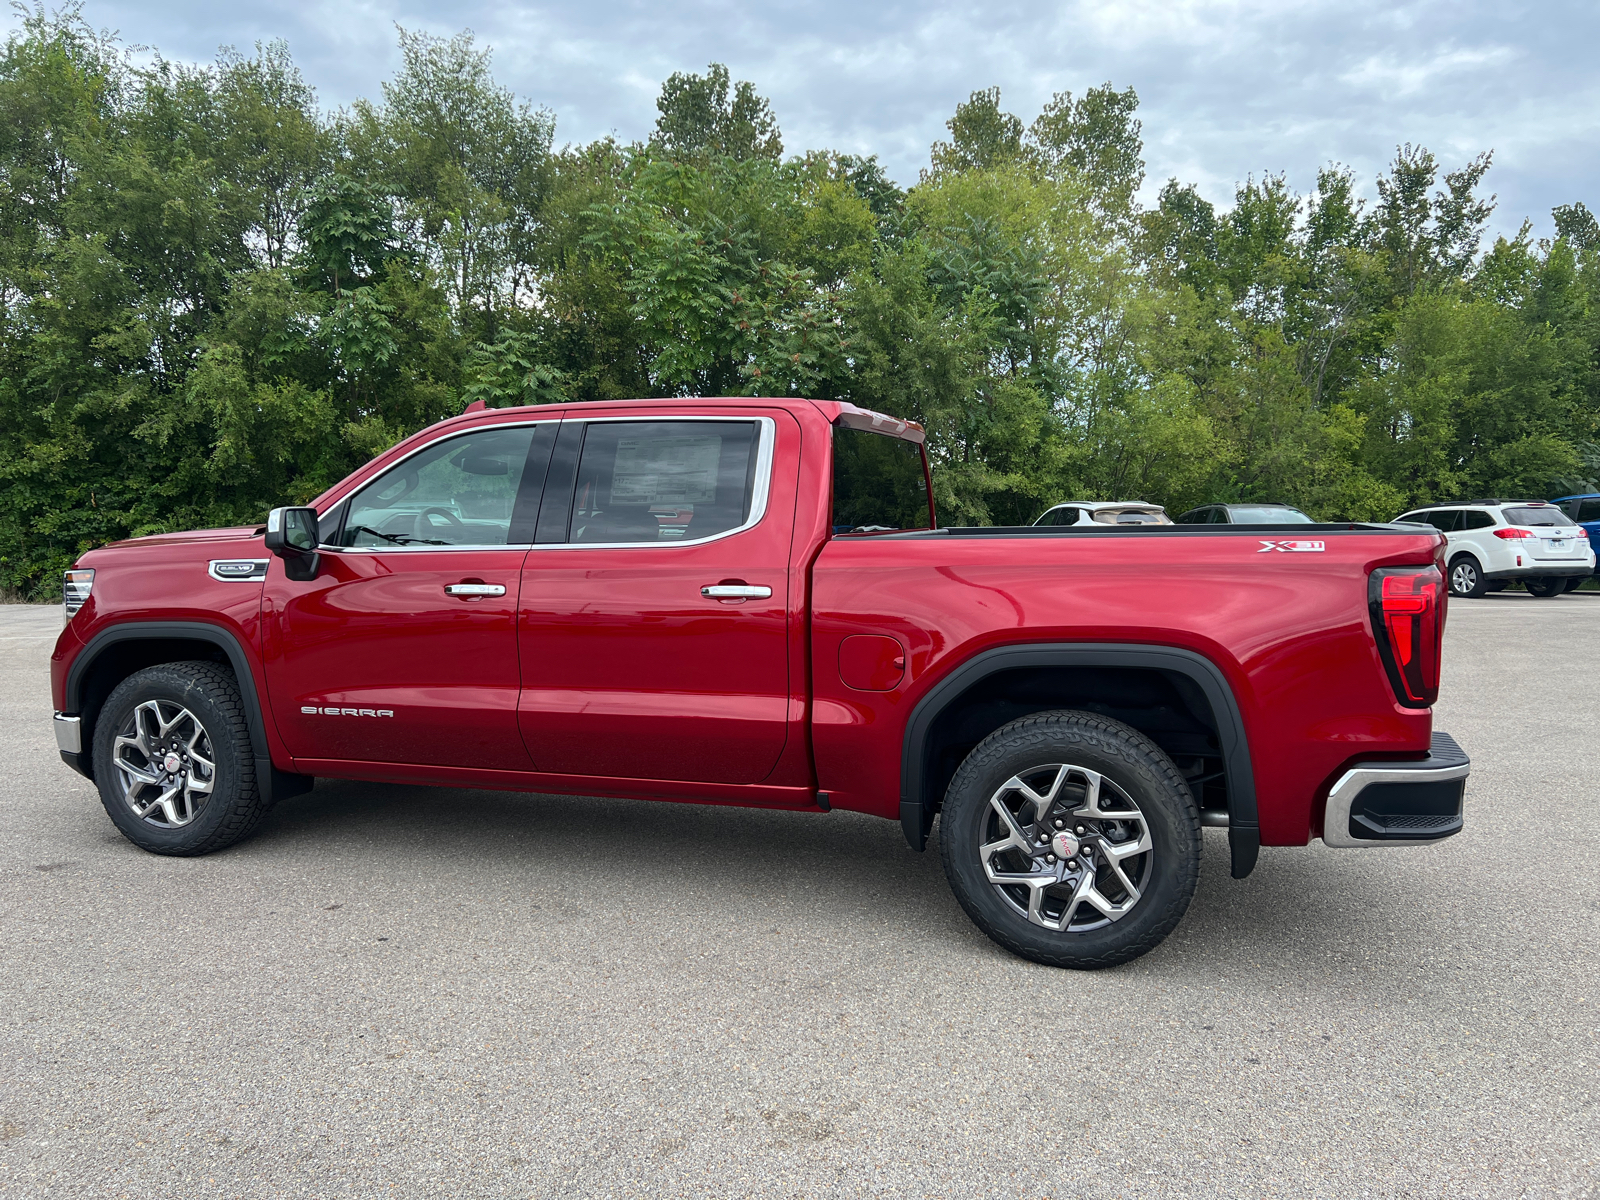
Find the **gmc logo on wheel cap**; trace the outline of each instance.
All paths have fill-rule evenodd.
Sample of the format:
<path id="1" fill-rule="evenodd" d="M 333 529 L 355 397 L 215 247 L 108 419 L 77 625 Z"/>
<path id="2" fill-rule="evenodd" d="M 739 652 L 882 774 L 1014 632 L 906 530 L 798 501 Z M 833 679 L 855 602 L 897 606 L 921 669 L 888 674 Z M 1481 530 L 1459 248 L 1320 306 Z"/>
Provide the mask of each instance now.
<path id="1" fill-rule="evenodd" d="M 1264 540 L 1258 553 L 1277 552 L 1325 552 L 1325 542 L 1320 540 L 1288 539 L 1286 540 Z"/>

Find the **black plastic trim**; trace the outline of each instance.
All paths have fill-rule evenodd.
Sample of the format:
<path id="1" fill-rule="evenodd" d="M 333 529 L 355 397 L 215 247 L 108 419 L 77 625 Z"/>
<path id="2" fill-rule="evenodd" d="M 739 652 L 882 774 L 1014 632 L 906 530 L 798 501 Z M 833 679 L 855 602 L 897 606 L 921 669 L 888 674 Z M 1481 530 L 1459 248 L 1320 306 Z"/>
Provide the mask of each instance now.
<path id="1" fill-rule="evenodd" d="M 65 712 L 79 713 L 83 683 L 95 661 L 112 645 L 130 641 L 187 640 L 204 642 L 220 648 L 227 657 L 237 679 L 246 710 L 258 782 L 270 803 L 310 790 L 314 778 L 280 771 L 273 765 L 266 742 L 264 718 L 250 663 L 236 637 L 226 628 L 204 622 L 124 622 L 109 627 L 93 635 L 71 664 L 65 682 Z M 85 749 L 73 761 L 63 754 L 63 761 L 92 780 L 92 751 Z"/>
<path id="2" fill-rule="evenodd" d="M 1204 656 L 1182 648 L 1108 643 L 1048 643 L 1001 647 L 984 651 L 956 667 L 930 689 L 916 705 L 906 725 L 902 755 L 901 822 L 907 842 L 914 850 L 923 851 L 932 824 L 938 798 L 926 796 L 927 738 L 934 722 L 944 709 L 979 681 L 998 672 L 1033 667 L 1089 668 L 1118 667 L 1177 672 L 1191 679 L 1204 693 L 1216 721 L 1226 770 L 1232 876 L 1242 879 L 1254 869 L 1260 847 L 1258 809 L 1247 735 L 1237 702 L 1223 672 Z"/>
<path id="3" fill-rule="evenodd" d="M 534 544 L 561 544 L 567 542 L 580 452 L 587 424 L 584 420 L 563 419 L 546 472 L 535 529 Z"/>
<path id="4" fill-rule="evenodd" d="M 1519 568 L 1507 570 L 1482 572 L 1482 576 L 1485 580 L 1494 581 L 1504 580 L 1511 581 L 1529 578 L 1539 578 L 1562 577 L 1568 578 L 1579 577 L 1585 578 L 1595 574 L 1600 574 L 1600 568 L 1592 568 L 1585 566 L 1575 567 L 1551 567 Z"/>

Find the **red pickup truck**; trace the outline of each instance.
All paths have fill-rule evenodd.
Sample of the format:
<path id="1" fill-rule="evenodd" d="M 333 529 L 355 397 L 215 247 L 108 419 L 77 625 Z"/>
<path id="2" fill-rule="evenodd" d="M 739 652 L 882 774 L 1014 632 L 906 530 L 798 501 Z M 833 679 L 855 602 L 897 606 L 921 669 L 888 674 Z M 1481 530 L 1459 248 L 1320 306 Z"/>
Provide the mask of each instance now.
<path id="1" fill-rule="evenodd" d="M 54 723 L 63 760 L 96 783 L 109 817 L 134 844 L 161 854 L 206 854 L 248 835 L 271 805 L 325 777 L 865 813 L 901 821 L 909 845 L 921 851 L 940 813 L 939 848 L 952 889 L 975 922 L 1001 945 L 1043 964 L 1088 968 L 1123 962 L 1154 947 L 1179 921 L 1196 887 L 1203 826 L 1227 828 L 1234 877 L 1249 874 L 1261 845 L 1398 846 L 1436 841 L 1460 830 L 1467 757 L 1431 724 L 1447 599 L 1437 532 L 1387 525 L 937 528 L 921 429 L 835 401 L 698 398 L 471 411 L 413 435 L 304 507 L 275 509 L 264 526 L 140 537 L 85 553 L 64 580 L 68 621 L 53 654 Z"/>

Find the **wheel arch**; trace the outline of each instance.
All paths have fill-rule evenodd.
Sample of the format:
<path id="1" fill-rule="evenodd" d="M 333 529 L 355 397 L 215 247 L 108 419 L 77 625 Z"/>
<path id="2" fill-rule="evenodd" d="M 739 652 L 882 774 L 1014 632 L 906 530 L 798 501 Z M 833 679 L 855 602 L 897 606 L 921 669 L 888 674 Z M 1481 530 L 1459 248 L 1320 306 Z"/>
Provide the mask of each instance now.
<path id="1" fill-rule="evenodd" d="M 92 780 L 94 729 L 105 701 L 120 682 L 141 669 L 165 663 L 200 660 L 226 665 L 233 673 L 243 700 L 259 786 L 268 793 L 269 803 L 310 789 L 311 778 L 280 771 L 272 763 L 263 710 L 252 664 L 236 634 L 222 626 L 196 621 L 170 621 L 162 622 L 121 622 L 94 633 L 73 661 L 64 680 L 65 711 L 82 718 L 82 750 L 76 754 L 61 752 L 64 762 Z"/>
<path id="2" fill-rule="evenodd" d="M 1003 646 L 980 652 L 948 672 L 915 705 L 905 727 L 902 756 L 901 819 L 907 842 L 922 851 L 953 769 L 948 757 L 1016 717 L 1057 707 L 1083 707 L 1122 719 L 1166 748 L 1182 738 L 1183 717 L 1207 726 L 1215 738 L 1215 756 L 1222 762 L 1233 876 L 1242 879 L 1253 869 L 1259 849 L 1259 817 L 1248 739 L 1237 700 L 1224 674 L 1209 658 L 1183 648 L 1117 643 L 1043 644 Z"/>

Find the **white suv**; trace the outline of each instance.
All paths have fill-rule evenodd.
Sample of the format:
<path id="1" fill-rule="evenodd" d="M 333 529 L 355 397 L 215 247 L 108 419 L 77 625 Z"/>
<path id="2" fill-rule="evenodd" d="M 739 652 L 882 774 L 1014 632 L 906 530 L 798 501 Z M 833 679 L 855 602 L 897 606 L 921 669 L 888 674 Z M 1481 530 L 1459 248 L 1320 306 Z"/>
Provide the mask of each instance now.
<path id="1" fill-rule="evenodd" d="M 1509 582 L 1522 581 L 1533 595 L 1551 598 L 1577 586 L 1594 571 L 1596 558 L 1583 528 L 1574 523 L 1560 507 L 1543 501 L 1489 499 L 1445 504 L 1415 510 L 1398 517 L 1397 521 L 1431 525 L 1446 535 L 1447 574 L 1452 595 L 1476 599 L 1488 591 L 1501 591 Z"/>
<path id="2" fill-rule="evenodd" d="M 1058 526 L 1081 525 L 1088 526 L 1166 524 L 1172 523 L 1162 506 L 1138 501 L 1110 502 L 1079 501 L 1059 504 L 1049 509 L 1034 522 L 1034 526 Z"/>

